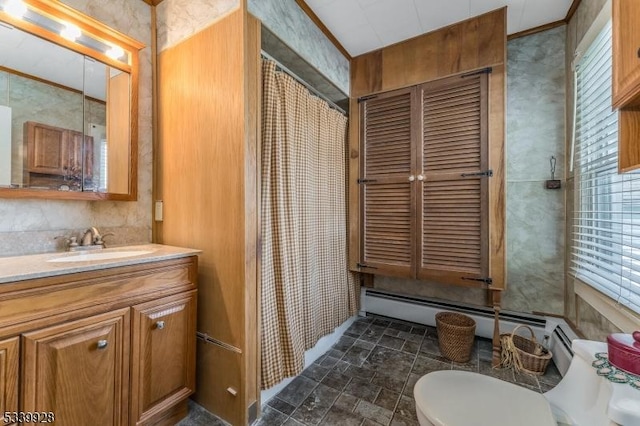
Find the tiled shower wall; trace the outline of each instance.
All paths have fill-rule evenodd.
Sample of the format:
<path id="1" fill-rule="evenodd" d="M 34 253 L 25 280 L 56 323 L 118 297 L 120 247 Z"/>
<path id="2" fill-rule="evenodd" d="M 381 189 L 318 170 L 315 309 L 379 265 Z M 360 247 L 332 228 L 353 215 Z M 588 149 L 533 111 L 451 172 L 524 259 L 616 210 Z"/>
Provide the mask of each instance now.
<path id="1" fill-rule="evenodd" d="M 502 309 L 523 312 L 539 312 L 562 314 L 564 309 L 564 189 L 556 190 L 545 190 L 545 181 L 551 178 L 549 157 L 556 156 L 556 179 L 562 179 L 564 171 L 565 101 L 565 26 L 508 41 L 507 88 L 507 186 L 507 289 L 503 297 Z M 479 305 L 485 304 L 486 291 L 394 278 L 376 277 L 374 287 L 400 293 L 433 297 Z"/>
<path id="2" fill-rule="evenodd" d="M 54 236 L 80 232 L 90 226 L 96 226 L 103 232 L 115 232 L 114 236 L 107 240 L 113 244 L 143 243 L 151 241 L 152 157 L 152 96 L 150 32 L 151 15 L 150 6 L 141 1 L 121 0 L 63 0 L 64 3 L 142 42 L 147 46 L 140 52 L 140 72 L 138 126 L 139 130 L 138 147 L 138 183 L 139 193 L 138 200 L 134 202 L 101 202 L 6 199 L 0 198 L 0 256 L 16 255 L 62 249 L 62 240 L 53 240 Z"/>

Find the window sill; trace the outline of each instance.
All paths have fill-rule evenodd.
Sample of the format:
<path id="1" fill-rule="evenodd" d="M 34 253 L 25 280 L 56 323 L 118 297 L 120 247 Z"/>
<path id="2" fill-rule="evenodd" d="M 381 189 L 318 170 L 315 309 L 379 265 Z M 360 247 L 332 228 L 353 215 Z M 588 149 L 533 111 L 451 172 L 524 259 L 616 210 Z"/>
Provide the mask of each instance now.
<path id="1" fill-rule="evenodd" d="M 640 316 L 629 309 L 617 303 L 612 299 L 606 296 L 578 279 L 574 279 L 574 285 L 575 293 L 595 309 L 617 327 L 627 334 L 640 329 Z"/>

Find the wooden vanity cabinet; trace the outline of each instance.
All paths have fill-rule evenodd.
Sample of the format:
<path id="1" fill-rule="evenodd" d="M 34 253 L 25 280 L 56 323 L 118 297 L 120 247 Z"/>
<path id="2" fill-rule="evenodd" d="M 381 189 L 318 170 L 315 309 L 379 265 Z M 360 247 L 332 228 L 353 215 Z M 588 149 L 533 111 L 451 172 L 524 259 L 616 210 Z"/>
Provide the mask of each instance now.
<path id="1" fill-rule="evenodd" d="M 133 307 L 132 349 L 131 392 L 131 402 L 132 424 L 144 424 L 148 419 L 152 418 L 177 402 L 184 399 L 195 391 L 195 353 L 196 291 L 186 293 L 139 305 Z"/>
<path id="2" fill-rule="evenodd" d="M 613 39 L 613 106 L 616 108 L 640 106 L 640 25 L 640 3 L 636 0 L 614 0 L 612 11 Z"/>
<path id="3" fill-rule="evenodd" d="M 127 425 L 127 407 L 129 372 L 129 307 L 104 314 L 61 324 L 24 334 L 22 338 L 23 348 L 21 384 L 22 388 L 21 407 L 24 412 L 38 413 L 49 412 L 54 413 L 56 424 L 75 425 Z"/>
<path id="4" fill-rule="evenodd" d="M 197 257 L 188 257 L 0 284 L 0 411 L 0 417 L 5 411 L 52 412 L 55 416 L 55 423 L 62 426 L 109 425 L 174 425 L 187 414 L 187 399 L 195 390 L 195 354 Z"/>
<path id="5" fill-rule="evenodd" d="M 17 336 L 12 338 L 0 341 L 0 425 L 15 424 L 5 422 L 3 417 L 5 412 L 18 412 L 18 393 L 19 339 Z"/>

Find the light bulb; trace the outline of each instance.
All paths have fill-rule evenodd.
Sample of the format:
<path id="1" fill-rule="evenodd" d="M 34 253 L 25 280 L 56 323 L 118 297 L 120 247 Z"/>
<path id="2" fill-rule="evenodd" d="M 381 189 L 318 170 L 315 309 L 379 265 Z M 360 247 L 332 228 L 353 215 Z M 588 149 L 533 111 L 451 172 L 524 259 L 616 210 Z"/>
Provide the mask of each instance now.
<path id="1" fill-rule="evenodd" d="M 106 55 L 111 58 L 115 60 L 116 60 L 123 56 L 125 52 L 124 51 L 121 47 L 117 46 L 111 46 L 111 48 L 106 51 Z"/>
<path id="2" fill-rule="evenodd" d="M 17 19 L 21 19 L 27 11 L 27 7 L 22 0 L 7 0 L 3 8 L 6 13 Z"/>
<path id="3" fill-rule="evenodd" d="M 60 35 L 64 38 L 71 41 L 75 41 L 77 38 L 81 36 L 81 32 L 80 28 L 75 25 L 68 23 L 64 23 L 64 28 L 60 31 Z"/>

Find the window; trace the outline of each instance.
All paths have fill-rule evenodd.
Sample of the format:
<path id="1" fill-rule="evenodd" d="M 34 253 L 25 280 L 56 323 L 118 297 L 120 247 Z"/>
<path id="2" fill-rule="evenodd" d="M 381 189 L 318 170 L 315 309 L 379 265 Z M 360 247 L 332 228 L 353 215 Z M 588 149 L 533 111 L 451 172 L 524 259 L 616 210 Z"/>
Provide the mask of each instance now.
<path id="1" fill-rule="evenodd" d="M 618 113 L 611 108 L 612 74 L 612 29 L 610 20 L 591 43 L 577 63 L 576 70 L 576 108 L 574 169 L 575 191 L 571 271 L 577 278 L 634 311 L 640 313 L 640 173 L 618 174 L 618 141 L 617 137 Z"/>

